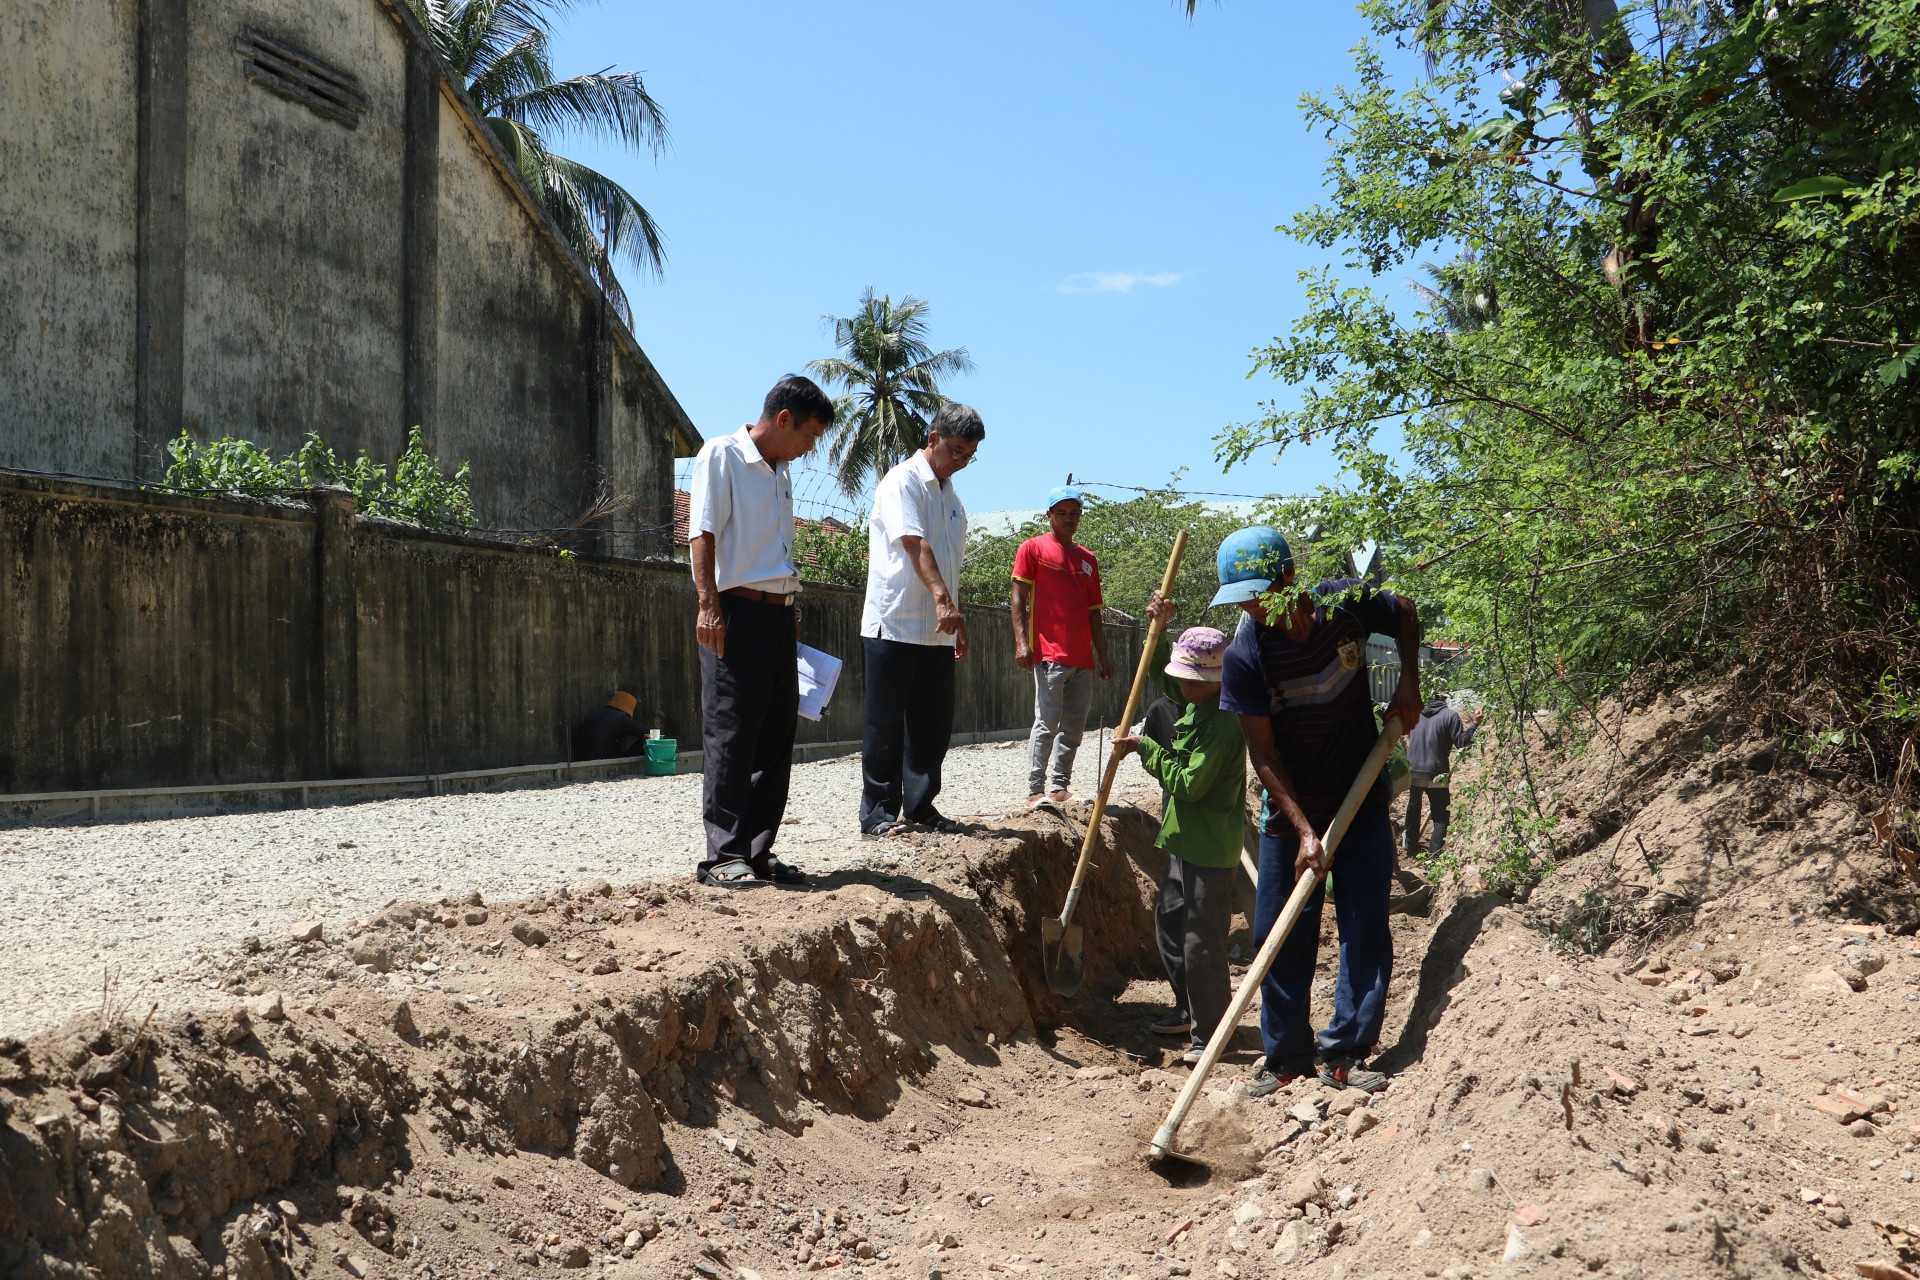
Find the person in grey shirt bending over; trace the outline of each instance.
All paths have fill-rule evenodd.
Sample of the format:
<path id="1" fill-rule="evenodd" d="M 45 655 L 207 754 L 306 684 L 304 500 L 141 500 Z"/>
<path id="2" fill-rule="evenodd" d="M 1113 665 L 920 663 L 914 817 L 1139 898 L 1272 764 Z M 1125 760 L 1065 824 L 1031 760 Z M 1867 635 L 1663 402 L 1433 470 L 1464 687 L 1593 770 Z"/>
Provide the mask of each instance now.
<path id="1" fill-rule="evenodd" d="M 1427 701 L 1420 720 L 1406 740 L 1411 776 L 1403 842 L 1407 854 L 1418 853 L 1422 796 L 1426 797 L 1431 809 L 1433 829 L 1429 851 L 1436 857 L 1442 853 L 1450 818 L 1450 753 L 1455 747 L 1466 748 L 1471 742 L 1484 713 L 1476 708 L 1471 714 L 1471 723 L 1466 723 L 1442 695 Z"/>

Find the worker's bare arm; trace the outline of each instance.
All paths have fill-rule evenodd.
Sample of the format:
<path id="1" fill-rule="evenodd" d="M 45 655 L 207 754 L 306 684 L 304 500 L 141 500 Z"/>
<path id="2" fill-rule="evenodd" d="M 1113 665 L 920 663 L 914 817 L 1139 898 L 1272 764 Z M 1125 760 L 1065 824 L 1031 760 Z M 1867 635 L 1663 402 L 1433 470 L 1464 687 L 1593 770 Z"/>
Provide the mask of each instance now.
<path id="1" fill-rule="evenodd" d="M 1014 639 L 1016 663 L 1024 670 L 1032 670 L 1035 659 L 1028 643 L 1029 627 L 1029 616 L 1032 589 L 1031 584 L 1014 578 L 1010 601 L 1010 613 Z"/>
<path id="2" fill-rule="evenodd" d="M 963 616 L 957 602 L 953 599 L 941 574 L 931 546 L 921 536 L 905 535 L 899 541 L 917 575 L 932 595 L 937 611 L 937 631 L 947 634 L 956 633 L 962 625 Z"/>
<path id="3" fill-rule="evenodd" d="M 1295 788 L 1273 741 L 1271 720 L 1269 716 L 1241 714 L 1239 718 L 1251 762 L 1268 795 L 1270 804 L 1295 831 L 1300 843 L 1296 858 L 1296 876 L 1323 873 L 1326 868 L 1326 860 L 1319 836 L 1312 828 L 1299 804 Z"/>
<path id="4" fill-rule="evenodd" d="M 698 604 L 696 631 L 698 642 L 703 646 L 713 649 L 718 657 L 724 657 L 724 624 L 715 574 L 715 545 L 713 532 L 702 532 L 692 539 L 689 547 Z"/>
<path id="5" fill-rule="evenodd" d="M 1101 609 L 1097 607 L 1089 609 L 1089 619 L 1091 642 L 1096 661 L 1096 667 L 1101 680 L 1112 680 L 1113 668 L 1106 649 L 1104 628 Z"/>

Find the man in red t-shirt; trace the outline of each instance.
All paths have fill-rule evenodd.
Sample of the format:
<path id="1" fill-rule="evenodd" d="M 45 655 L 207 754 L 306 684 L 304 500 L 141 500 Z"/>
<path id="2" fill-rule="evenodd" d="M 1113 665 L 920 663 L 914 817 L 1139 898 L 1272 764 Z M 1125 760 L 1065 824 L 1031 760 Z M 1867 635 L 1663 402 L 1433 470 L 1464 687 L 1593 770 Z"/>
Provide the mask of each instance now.
<path id="1" fill-rule="evenodd" d="M 1096 557 L 1072 541 L 1083 510 L 1079 490 L 1062 485 L 1049 491 L 1047 515 L 1052 532 L 1026 540 L 1018 549 L 1013 565 L 1011 611 L 1017 664 L 1035 674 L 1035 718 L 1029 741 L 1030 784 L 1029 809 L 1049 798 L 1058 803 L 1068 801 L 1073 763 L 1093 696 L 1095 669 L 1101 681 L 1113 678 L 1101 620 L 1103 601 Z"/>

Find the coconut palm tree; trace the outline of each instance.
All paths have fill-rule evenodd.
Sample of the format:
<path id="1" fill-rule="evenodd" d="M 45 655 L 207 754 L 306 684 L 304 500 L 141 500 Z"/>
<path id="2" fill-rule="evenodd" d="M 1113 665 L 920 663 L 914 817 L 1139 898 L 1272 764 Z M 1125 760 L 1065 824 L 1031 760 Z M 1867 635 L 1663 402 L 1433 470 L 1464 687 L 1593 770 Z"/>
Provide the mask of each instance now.
<path id="1" fill-rule="evenodd" d="M 877 478 L 924 444 L 930 416 L 949 401 L 937 385 L 941 378 L 970 371 L 973 363 L 964 347 L 935 353 L 926 340 L 928 303 L 907 295 L 897 306 L 889 296 L 876 297 L 870 285 L 863 293 L 855 316 L 823 318 L 843 356 L 811 361 L 808 368 L 828 386 L 848 388 L 836 401 L 836 433 L 830 452 L 841 488 L 850 496 L 860 493 L 869 474 Z"/>
<path id="2" fill-rule="evenodd" d="M 607 134 L 632 147 L 658 154 L 668 136 L 664 114 L 645 89 L 638 73 L 603 71 L 555 81 L 547 54 L 551 20 L 570 0 L 408 0 L 449 68 L 462 79 L 468 94 L 567 242 L 591 267 L 609 298 L 625 313 L 625 299 L 610 270 L 613 258 L 624 257 L 645 271 L 659 273 L 664 259 L 659 227 L 636 198 L 609 177 L 550 150 L 547 136 L 571 131 Z"/>
<path id="3" fill-rule="evenodd" d="M 1443 266 L 1422 263 L 1422 270 L 1433 280 L 1431 285 L 1409 280 L 1408 288 L 1422 298 L 1446 329 L 1456 332 L 1477 332 L 1498 319 L 1499 304 L 1496 286 L 1486 278 L 1482 265 L 1471 250 L 1462 250 L 1455 259 Z"/>

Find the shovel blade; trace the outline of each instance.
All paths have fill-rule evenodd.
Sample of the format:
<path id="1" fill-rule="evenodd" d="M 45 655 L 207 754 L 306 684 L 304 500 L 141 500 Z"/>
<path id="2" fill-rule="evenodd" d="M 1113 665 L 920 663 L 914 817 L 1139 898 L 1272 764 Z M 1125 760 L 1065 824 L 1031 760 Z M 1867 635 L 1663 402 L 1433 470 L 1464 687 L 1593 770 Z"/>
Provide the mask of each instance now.
<path id="1" fill-rule="evenodd" d="M 1084 980 L 1083 929 L 1077 925 L 1062 926 L 1059 920 L 1047 917 L 1042 924 L 1043 966 L 1048 987 L 1056 994 L 1067 997 L 1076 996 Z"/>

